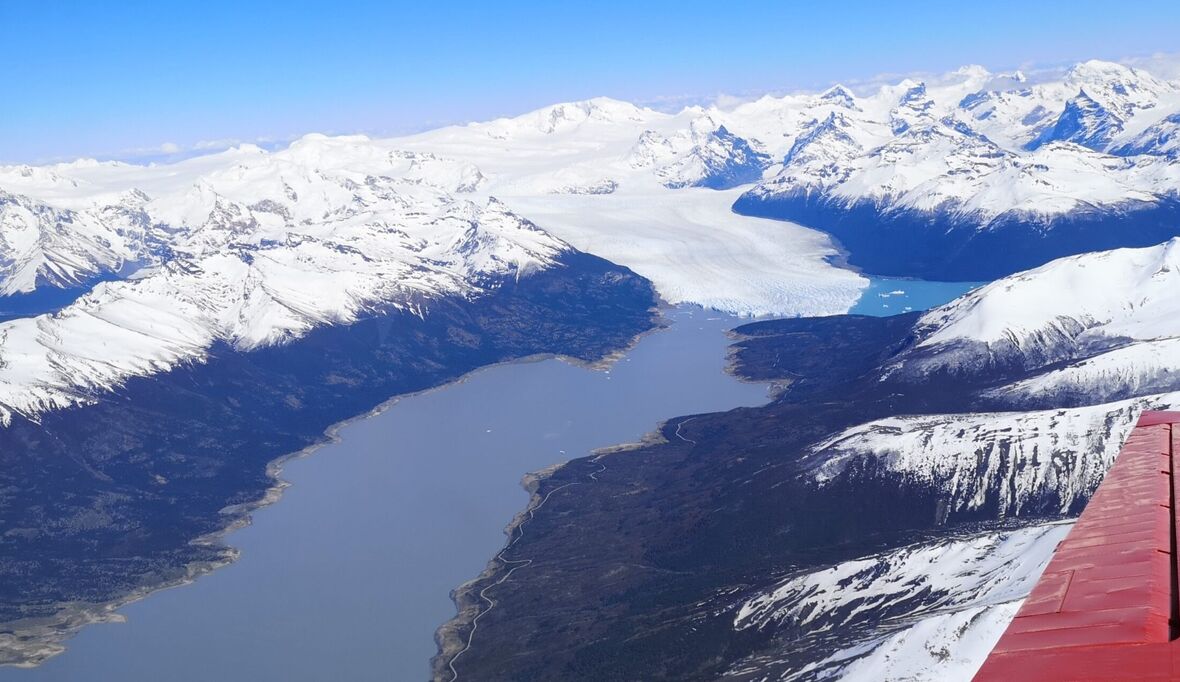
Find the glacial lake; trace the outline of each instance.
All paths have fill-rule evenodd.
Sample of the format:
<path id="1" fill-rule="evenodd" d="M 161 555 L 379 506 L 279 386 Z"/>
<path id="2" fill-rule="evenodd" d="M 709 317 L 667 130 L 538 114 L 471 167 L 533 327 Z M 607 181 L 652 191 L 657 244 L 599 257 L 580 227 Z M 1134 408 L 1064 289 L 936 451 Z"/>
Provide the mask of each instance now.
<path id="1" fill-rule="evenodd" d="M 849 312 L 853 314 L 880 316 L 894 315 L 912 311 L 924 310 L 941 305 L 987 283 L 985 282 L 944 282 L 897 278 L 870 278 L 870 284 L 864 291 L 860 299 Z"/>
<path id="2" fill-rule="evenodd" d="M 381 414 L 346 425 L 338 434 L 340 440 L 284 465 L 282 478 L 291 484 L 277 503 L 255 513 L 252 525 L 230 533 L 225 541 L 242 551 L 239 560 L 188 585 L 158 592 L 118 610 L 127 622 L 91 625 L 66 642 L 66 652 L 33 669 L 0 668 L 0 681 L 120 680 L 125 682 L 236 679 L 260 681 L 427 680 L 435 629 L 455 613 L 449 590 L 476 576 L 504 543 L 503 528 L 528 502 L 519 480 L 526 473 L 608 446 L 637 440 L 673 416 L 765 403 L 767 386 L 741 382 L 724 373 L 729 329 L 749 321 L 687 306 L 665 311 L 668 328 L 648 335 L 607 370 L 592 370 L 555 359 L 500 365 L 477 371 L 461 382 L 400 399 Z M 944 303 L 974 285 L 876 279 L 852 312 L 881 315 Z"/>
<path id="3" fill-rule="evenodd" d="M 555 359 L 500 365 L 476 372 L 462 382 L 399 400 L 380 415 L 348 424 L 339 432 L 340 441 L 285 464 L 281 478 L 291 483 L 277 503 L 255 513 L 253 524 L 229 534 L 225 541 L 241 550 L 241 559 L 186 586 L 158 592 L 119 610 L 127 622 L 89 626 L 66 642 L 66 652 L 33 669 L 0 668 L 3 680 L 277 680 L 427 680 L 435 629 L 455 613 L 449 590 L 476 576 L 505 542 L 504 527 L 528 502 L 520 481 L 525 473 L 589 453 L 592 449 L 638 440 L 664 419 L 678 415 L 766 402 L 766 386 L 739 382 L 723 372 L 728 341 L 725 332 L 743 320 L 691 308 L 668 310 L 669 328 L 648 335 L 609 369 L 594 371 Z"/>

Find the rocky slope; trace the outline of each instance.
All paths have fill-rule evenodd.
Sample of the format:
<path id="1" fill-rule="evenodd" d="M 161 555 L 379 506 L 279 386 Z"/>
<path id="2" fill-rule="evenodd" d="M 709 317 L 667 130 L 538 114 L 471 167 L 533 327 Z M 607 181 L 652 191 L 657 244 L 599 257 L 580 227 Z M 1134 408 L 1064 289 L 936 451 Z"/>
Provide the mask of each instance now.
<path id="1" fill-rule="evenodd" d="M 32 418 L 18 411 L 0 431 L 0 508 L 5 509 L 0 544 L 0 664 L 34 664 L 62 650 L 63 640 L 88 623 L 111 618 L 114 607 L 148 592 L 185 581 L 233 559 L 235 552 L 218 541 L 221 531 L 245 521 L 252 510 L 277 498 L 274 461 L 322 442 L 331 425 L 368 413 L 394 396 L 438 386 L 486 365 L 542 354 L 559 354 L 593 363 L 625 346 L 655 324 L 651 284 L 626 270 L 592 256 L 565 251 L 546 270 L 499 284 L 476 296 L 441 296 L 428 300 L 429 311 L 393 308 L 368 312 L 355 321 L 316 327 L 282 344 L 243 349 L 217 340 L 200 361 L 182 361 L 124 380 L 117 388 L 86 393 L 86 400 L 39 412 Z"/>
<path id="2" fill-rule="evenodd" d="M 394 396 L 439 385 L 488 364 L 547 353 L 597 362 L 653 327 L 656 296 L 648 281 L 619 266 L 578 251 L 493 199 L 471 194 L 483 179 L 471 165 L 417 152 L 380 149 L 364 139 L 308 137 L 275 154 L 248 147 L 164 167 L 79 163 L 7 175 L 27 193 L 5 195 L 5 247 L 19 247 L 8 282 L 33 294 L 112 276 L 132 259 L 144 266 L 130 277 L 99 282 L 55 312 L 0 320 L 0 586 L 0 664 L 33 664 L 61 650 L 62 640 L 87 623 L 110 618 L 114 607 L 158 588 L 186 581 L 234 557 L 216 536 L 274 497 L 273 461 L 317 444 L 331 425 L 366 413 Z"/>
<path id="3" fill-rule="evenodd" d="M 865 638 L 850 643 L 815 637 L 798 646 L 799 620 L 740 621 L 741 606 L 835 565 L 893 577 L 924 549 L 971 537 L 1000 553 L 1023 528 L 1076 513 L 1094 488 L 1137 409 L 1176 401 L 1177 306 L 1180 175 L 1175 147 L 1180 85 L 1116 64 L 1086 61 L 1063 73 L 995 74 L 974 66 L 938 77 L 664 112 L 605 98 L 555 105 L 519 116 L 385 140 L 309 135 L 276 152 L 248 145 L 159 167 L 96 161 L 0 168 L 0 410 L 1 508 L 18 510 L 0 534 L 1 618 L 31 626 L 32 637 L 0 636 L 11 661 L 53 653 L 57 635 L 139 589 L 184 579 L 193 568 L 225 560 L 222 549 L 188 542 L 224 526 L 222 507 L 256 502 L 270 484 L 264 463 L 313 442 L 330 422 L 360 413 L 394 393 L 436 384 L 482 364 L 545 351 L 597 358 L 651 325 L 649 278 L 662 298 L 747 314 L 822 315 L 847 311 L 867 284 L 863 276 L 832 264 L 842 256 L 872 273 L 977 281 L 1021 271 L 933 312 L 881 320 L 818 317 L 744 327 L 735 362 L 746 375 L 791 383 L 788 392 L 766 408 L 672 420 L 655 443 L 616 458 L 573 462 L 537 482 L 537 495 L 555 493 L 518 551 L 536 562 L 495 588 L 504 606 L 484 621 L 462 667 L 496 676 L 687 678 L 791 669 L 854 671 L 904 651 L 931 650 L 956 632 L 992 632 L 1013 601 L 949 601 L 935 589 L 902 594 L 893 608 L 871 608 Z M 446 630 L 436 671 L 444 680 L 481 604 L 469 590 L 459 594 L 460 618 Z M 1051 262 L 1058 255 L 1141 245 Z M 478 589 L 505 572 L 495 561 Z M 41 309 L 29 302 L 47 291 L 54 302 Z M 354 355 L 323 353 L 334 342 Z"/>
<path id="4" fill-rule="evenodd" d="M 662 440 L 620 453 L 573 461 L 534 483 L 534 500 L 545 499 L 507 555 L 492 562 L 482 579 L 458 593 L 460 616 L 445 629 L 435 677 L 445 681 L 477 670 L 483 680 L 554 676 L 570 679 L 807 679 L 844 675 L 871 678 L 883 668 L 911 679 L 969 678 L 1031 586 L 1064 528 L 1053 523 L 1076 515 L 1098 484 L 1140 410 L 1180 404 L 1180 382 L 1163 370 L 1174 359 L 1157 349 L 1176 334 L 1173 297 L 1180 271 L 1170 265 L 1177 245 L 1173 243 L 1073 257 L 993 283 L 931 312 L 884 318 L 837 317 L 760 322 L 740 328 L 734 367 L 745 376 L 788 382 L 786 391 L 767 407 L 674 418 L 661 428 Z M 1029 388 L 1113 348 L 1137 359 L 1121 365 L 1118 400 L 1084 382 L 1067 391 L 1037 392 Z M 468 625 L 485 604 L 472 595 L 483 588 L 497 608 L 484 614 L 474 635 Z M 450 670 L 455 643 L 472 645 Z M 527 569 L 504 575 L 521 559 L 531 559 Z"/>

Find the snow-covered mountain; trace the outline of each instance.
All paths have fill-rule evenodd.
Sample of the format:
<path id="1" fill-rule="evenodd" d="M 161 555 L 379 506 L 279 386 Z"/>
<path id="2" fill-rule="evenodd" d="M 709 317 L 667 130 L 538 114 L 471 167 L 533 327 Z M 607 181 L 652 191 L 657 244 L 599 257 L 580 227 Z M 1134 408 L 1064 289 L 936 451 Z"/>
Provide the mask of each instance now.
<path id="1" fill-rule="evenodd" d="M 744 599 L 737 611 L 733 626 L 739 630 L 762 629 L 783 637 L 784 654 L 799 647 L 798 634 L 811 639 L 832 639 L 839 643 L 839 651 L 795 669 L 776 671 L 776 656 L 764 653 L 733 663 L 726 677 L 792 680 L 835 679 L 968 679 L 974 674 L 1043 571 L 1057 545 L 1071 528 L 1070 523 L 1046 523 L 1010 530 L 988 532 L 913 545 L 789 577 L 764 592 Z"/>
<path id="2" fill-rule="evenodd" d="M 1122 65 L 1091 60 L 1056 77 L 990 73 L 976 66 L 928 80 L 908 79 L 859 94 L 841 85 L 819 93 L 766 97 L 728 109 L 689 107 L 674 115 L 605 98 L 552 106 L 528 114 L 389 140 L 309 135 L 274 153 L 249 145 L 160 167 L 96 161 L 0 168 L 0 295 L 87 284 L 144 265 L 136 280 L 103 284 L 57 316 L 9 321 L 0 332 L 0 419 L 76 402 L 87 392 L 198 357 L 216 339 L 247 349 L 292 339 L 317 325 L 346 321 L 375 306 L 420 306 L 433 295 L 469 295 L 496 281 L 548 266 L 567 243 L 633 267 L 656 283 L 665 298 L 749 313 L 818 314 L 839 312 L 854 303 L 865 280 L 829 263 L 837 251 L 824 235 L 801 227 L 732 214 L 730 204 L 800 200 L 819 223 L 824 210 L 851 223 L 867 216 L 939 216 L 1006 252 L 1020 252 L 1030 233 L 1067 232 L 1056 219 L 1083 216 L 1089 240 L 1131 240 L 1175 232 L 1180 224 L 1143 217 L 1180 207 L 1180 162 L 1174 158 L 1180 86 Z M 1077 392 L 1113 401 L 1170 384 L 1176 372 L 1173 298 L 1180 247 L 1175 242 L 1151 249 L 1064 261 L 997 284 L 923 319 L 923 340 L 898 363 L 911 374 L 1002 362 L 1045 373 L 1021 379 L 1019 394 L 1028 398 Z M 1039 308 L 1035 286 L 1084 294 Z M 1133 299 L 1137 321 L 1152 306 L 1156 323 L 1123 324 Z M 121 340 L 99 355 L 88 341 L 110 333 Z M 948 257 L 986 261 L 967 241 Z M 1106 224 L 1130 217 L 1135 230 Z M 934 219 L 923 228 L 937 233 L 944 224 Z M 875 238 L 898 235 L 885 224 Z"/>
<path id="3" fill-rule="evenodd" d="M 934 392 L 948 385 L 961 394 L 966 391 L 980 411 L 960 414 L 904 415 L 863 423 L 819 442 L 805 458 L 820 484 L 836 477 L 852 463 L 869 457 L 881 472 L 924 482 L 944 492 L 945 513 L 952 514 L 986 508 L 1017 517 L 1031 508 L 1038 513 L 1067 514 L 1097 486 L 1141 410 L 1168 406 L 1180 398 L 1180 265 L 1180 238 L 1154 247 L 1111 251 L 1070 257 L 985 285 L 950 303 L 926 313 L 916 322 L 909 345 L 877 370 L 880 381 Z"/>
<path id="4" fill-rule="evenodd" d="M 497 611 L 466 609 L 460 619 L 485 614 L 465 665 L 510 679 L 519 670 L 572 671 L 591 677 L 603 670 L 742 680 L 878 679 L 969 680 L 1019 607 L 1076 515 L 1096 489 L 1141 411 L 1180 406 L 1180 375 L 1164 371 L 1175 362 L 1178 239 L 1155 246 L 1068 257 L 980 288 L 929 313 L 883 319 L 852 317 L 758 322 L 741 328 L 735 366 L 746 375 L 789 381 L 779 399 L 763 407 L 672 419 L 661 431 L 662 439 L 607 458 L 575 460 L 534 483 L 534 503 L 569 489 L 557 508 L 534 506 L 528 517 L 532 534 L 513 533 L 512 559 L 528 557 L 534 569 L 503 577 L 515 565 L 498 559 L 467 593 L 476 599 L 494 584 Z M 1040 392 L 1035 383 L 1116 350 L 1134 360 L 1120 363 L 1120 389 L 1106 390 L 1109 374 L 1079 372 L 1069 391 Z M 539 632 L 527 622 L 539 610 L 598 629 Z M 529 651 L 561 650 L 552 656 L 498 659 L 500 647 L 527 637 Z"/>
<path id="5" fill-rule="evenodd" d="M 669 302 L 693 302 L 741 313 L 826 314 L 848 309 L 865 285 L 864 279 L 829 264 L 838 251 L 826 236 L 794 225 L 759 220 L 727 210 L 787 219 L 832 232 L 849 249 L 852 263 L 883 273 L 972 280 L 1024 269 L 1071 251 L 1155 243 L 1178 232 L 1180 173 L 1175 154 L 1180 85 L 1122 65 L 1091 60 L 1059 74 L 993 74 L 980 67 L 858 90 L 837 85 L 823 92 L 767 97 L 728 108 L 691 106 L 673 115 L 607 98 L 554 105 L 523 115 L 386 140 L 308 136 L 275 155 L 249 145 L 171 165 L 146 167 L 88 160 L 51 166 L 0 168 L 1 211 L 11 237 L 0 242 L 0 293 L 26 292 L 37 286 L 67 286 L 120 270 L 126 263 L 159 262 L 197 241 L 200 214 L 216 196 L 256 209 L 298 198 L 292 220 L 317 220 L 353 201 L 349 187 L 322 181 L 323 173 L 398 178 L 483 200 L 494 197 L 575 247 L 622 263 L 653 280 Z"/>
<path id="6" fill-rule="evenodd" d="M 529 559 L 532 569 L 505 576 L 516 565 L 498 557 L 478 582 L 464 588 L 459 623 L 484 614 L 463 665 L 509 678 L 540 669 L 552 676 L 728 678 L 735 680 L 886 679 L 969 680 L 1007 625 L 1076 515 L 1097 487 L 1142 410 L 1180 406 L 1180 375 L 1166 370 L 1175 363 L 1178 239 L 1155 246 L 1068 257 L 992 283 L 930 312 L 881 319 L 855 316 L 757 322 L 741 327 L 733 364 L 742 375 L 785 382 L 777 400 L 758 408 L 673 418 L 659 431 L 662 438 L 615 455 L 575 460 L 534 481 L 528 535 L 513 527 L 510 559 Z M 1059 379 L 1059 372 L 1113 352 L 1122 353 L 1117 391 L 1103 386 L 1112 375 L 1086 369 Z M 529 617 L 540 610 L 565 621 L 593 624 L 577 631 L 536 628 Z M 497 655 L 509 642 L 549 654 L 506 659 Z M 469 606 L 491 591 L 494 584 L 495 612 Z M 1050 379 L 1071 389 L 1047 392 L 1037 387 Z"/>
<path id="7" fill-rule="evenodd" d="M 1177 89 L 1175 84 L 1159 80 L 1145 72 L 1113 63 L 1092 60 L 1075 66 L 1067 72 L 1062 85 L 1066 92 L 1074 92 L 1052 125 L 1045 126 L 1027 145 L 1032 148 L 1054 141 L 1069 141 L 1094 149 L 1107 149 L 1139 114 L 1148 112 L 1175 95 Z"/>
<path id="8" fill-rule="evenodd" d="M 338 138 L 310 135 L 273 154 L 250 145 L 161 167 L 87 161 L 44 167 L 0 167 L 0 188 L 59 209 L 92 212 L 117 203 L 129 191 L 145 197 L 144 213 L 154 232 L 167 236 L 167 245 L 183 252 L 199 239 L 218 239 L 201 226 L 204 213 L 217 197 L 251 209 L 254 218 L 267 225 L 263 208 L 293 205 L 292 221 L 318 221 L 328 212 L 348 211 L 354 192 L 324 175 L 348 173 L 355 184 L 369 176 L 421 183 L 480 202 L 495 197 L 573 246 L 618 262 L 653 280 L 670 303 L 693 302 L 742 314 L 830 314 L 852 306 L 867 281 L 829 263 L 839 252 L 825 235 L 801 227 L 736 215 L 729 210 L 736 196 L 731 188 L 757 181 L 771 160 L 760 144 L 732 132 L 715 109 L 690 108 L 672 115 L 605 98 L 544 108 L 515 118 L 447 128 L 405 138 L 377 140 L 356 136 Z M 119 225 L 104 223 L 95 227 L 113 244 Z M 24 263 L 32 258 L 0 250 L 0 262 Z"/>
<path id="9" fill-rule="evenodd" d="M 837 476 L 857 458 L 869 457 L 879 463 L 882 471 L 925 483 L 945 492 L 945 514 L 962 513 L 986 507 L 1000 509 L 1002 514 L 1020 515 L 1029 501 L 1042 504 L 1051 499 L 1053 512 L 1066 514 L 1097 487 L 1141 411 L 1155 402 L 1149 399 L 1074 408 L 1023 412 L 949 414 L 890 417 L 862 424 L 835 435 L 818 445 L 809 457 L 816 461 L 815 477 L 821 484 Z"/>
<path id="10" fill-rule="evenodd" d="M 726 591 L 734 631 L 779 643 L 733 663 L 727 674 L 742 679 L 821 675 L 967 673 L 1010 617 L 1063 528 L 1042 521 L 1074 512 L 1097 485 L 1140 409 L 1180 404 L 1180 239 L 1165 240 L 1180 229 L 1180 87 L 1121 65 L 1089 61 L 1059 75 L 992 74 L 978 67 L 866 89 L 843 88 L 667 113 L 604 98 L 557 105 L 519 116 L 385 140 L 309 135 L 274 153 L 249 145 L 158 167 L 94 161 L 0 168 L 0 296 L 99 283 L 60 312 L 0 322 L 0 425 L 99 401 L 130 380 L 205 361 L 217 347 L 251 350 L 290 343 L 314 330 L 394 308 L 425 317 L 443 297 L 476 299 L 515 279 L 558 266 L 573 248 L 609 258 L 654 281 L 664 299 L 749 314 L 818 315 L 845 312 L 859 297 L 866 278 L 832 264 L 840 249 L 827 235 L 801 225 L 734 213 L 770 206 L 799 208 L 791 217 L 838 235 L 855 259 L 875 252 L 905 274 L 966 274 L 965 263 L 994 264 L 987 276 L 1018 269 L 1017 255 L 1036 267 L 994 282 L 919 318 L 904 346 L 868 379 L 884 394 L 955 392 L 956 405 L 894 414 L 882 408 L 806 443 L 793 474 L 820 492 L 868 482 L 912 486 L 936 498 L 936 523 L 963 518 L 1010 524 L 783 575 L 780 563 L 759 583 Z M 801 671 L 775 668 L 800 634 L 819 639 L 838 632 L 844 639 Z M 1156 245 L 1047 260 L 1058 252 L 1142 242 Z M 775 463 L 745 480 L 779 474 Z"/>
<path id="11" fill-rule="evenodd" d="M 973 411 L 894 415 L 846 427 L 811 446 L 801 459 L 803 474 L 821 489 L 867 476 L 928 490 L 936 499 L 940 524 L 955 518 L 998 520 L 1025 526 L 1013 537 L 1048 537 L 1038 518 L 1075 515 L 1101 481 L 1143 409 L 1175 409 L 1180 400 L 1180 238 L 1153 247 L 1110 251 L 1064 258 L 987 285 L 919 317 L 904 348 L 868 377 L 888 391 L 952 392 Z M 998 563 L 989 568 L 974 551 L 940 540 L 789 578 L 770 591 L 745 598 L 734 627 L 766 630 L 784 639 L 784 652 L 800 647 L 798 637 L 822 638 L 837 625 L 853 635 L 808 668 L 802 678 L 872 675 L 884 666 L 909 679 L 959 679 L 974 673 L 1048 559 L 1056 539 L 1040 548 L 1021 548 L 1011 556 L 986 554 Z M 733 668 L 735 677 L 749 665 L 774 670 L 774 657 L 762 654 Z M 972 539 L 970 546 L 997 552 L 991 543 L 1005 534 L 989 534 Z M 1000 599 L 989 590 L 998 585 L 1012 591 Z M 794 679 L 790 670 L 772 679 Z M 949 588 L 936 583 L 949 573 Z"/>
<path id="12" fill-rule="evenodd" d="M 85 284 L 98 276 L 115 274 L 129 265 L 151 259 L 159 245 L 143 208 L 147 198 L 139 192 L 129 192 L 113 204 L 88 208 L 80 211 L 55 207 L 26 196 L 8 193 L 0 189 L 0 296 L 31 292 L 39 287 L 66 288 Z"/>
<path id="13" fill-rule="evenodd" d="M 852 262 L 884 274 L 933 275 L 947 279 L 983 278 L 1025 269 L 1073 252 L 1155 243 L 1176 234 L 1180 203 L 1180 170 L 1171 151 L 1171 118 L 1180 110 L 1180 85 L 1119 64 L 1091 60 L 1060 74 L 994 74 L 975 66 L 925 80 L 908 79 L 858 93 L 839 85 L 821 93 L 766 97 L 730 108 L 690 107 L 671 115 L 608 100 L 561 105 L 516 118 L 435 131 L 411 138 L 414 148 L 442 148 L 455 157 L 475 158 L 505 201 L 554 194 L 548 205 L 553 212 L 583 213 L 586 203 L 571 199 L 576 209 L 558 208 L 571 195 L 595 195 L 598 215 L 614 215 L 617 205 L 664 195 L 659 189 L 730 186 L 762 179 L 736 203 L 739 213 L 784 218 L 832 232 L 850 249 Z M 559 234 L 579 248 L 588 233 L 604 241 L 590 220 Z M 1077 112 L 1091 104 L 1110 116 L 1079 118 Z M 631 250 L 603 254 L 642 265 Z M 972 272 L 973 262 L 996 263 L 994 272 Z M 640 228 L 650 221 L 628 206 L 627 213 Z M 708 194 L 680 197 L 684 204 L 708 201 Z M 942 260 L 951 264 L 939 270 L 931 262 Z"/>
<path id="14" fill-rule="evenodd" d="M 1114 149 L 1113 153 L 1126 156 L 1140 154 L 1147 154 L 1161 156 L 1174 161 L 1180 156 L 1180 113 L 1173 113 L 1147 128 L 1126 143 Z"/>
<path id="15" fill-rule="evenodd" d="M 770 156 L 757 149 L 748 141 L 733 134 L 706 115 L 691 121 L 688 130 L 668 136 L 649 130 L 644 132 L 631 152 L 632 165 L 637 168 L 653 167 L 655 175 L 664 180 L 664 186 L 670 189 L 689 187 L 705 187 L 713 189 L 726 189 L 758 181 L 764 169 L 770 165 Z"/>
<path id="16" fill-rule="evenodd" d="M 180 364 L 203 360 L 213 343 L 221 341 L 243 350 L 294 340 L 318 325 L 346 323 L 377 309 L 403 308 L 424 314 L 432 299 L 446 295 L 473 296 L 503 280 L 548 267 L 567 246 L 495 203 L 484 206 L 454 201 L 417 186 L 406 192 L 380 186 L 371 189 L 388 195 L 356 213 L 272 238 L 257 218 L 275 216 L 274 212 L 215 200 L 205 221 L 210 229 L 196 232 L 193 253 L 175 258 L 136 280 L 103 283 L 60 313 L 0 322 L 0 423 L 8 423 L 15 413 L 34 418 L 42 411 L 90 401 L 129 378 L 164 372 Z"/>
<path id="17" fill-rule="evenodd" d="M 1059 256 L 1091 250 L 1152 244 L 1177 233 L 1180 170 L 1175 161 L 1175 117 L 1180 108 L 1180 85 L 1113 63 L 1092 61 L 1075 66 L 1062 76 L 1031 84 L 1023 74 L 996 76 L 972 67 L 928 83 L 907 80 L 858 98 L 789 98 L 740 106 L 731 115 L 764 117 L 777 106 L 792 111 L 791 145 L 761 183 L 741 198 L 737 206 L 741 212 L 793 220 L 832 232 L 850 249 L 852 262 L 878 273 L 952 279 L 984 279 L 1025 269 Z"/>
<path id="18" fill-rule="evenodd" d="M 1011 366 L 1026 371 L 1045 372 L 1044 376 L 1021 382 L 1031 395 L 1065 388 L 1072 382 L 1073 392 L 1093 398 L 1114 396 L 1126 387 L 1150 384 L 1156 374 L 1180 372 L 1180 356 L 1167 352 L 1180 334 L 1180 238 L 1154 246 L 1140 249 L 1123 249 L 1064 258 L 984 286 L 955 301 L 924 314 L 918 325 L 919 342 L 896 361 L 897 371 L 911 376 L 941 371 L 977 371 L 979 367 Z"/>
<path id="19" fill-rule="evenodd" d="M 423 313 L 440 296 L 475 296 L 500 282 L 551 266 L 568 246 L 489 198 L 474 204 L 440 188 L 448 181 L 457 193 L 479 180 L 468 166 L 413 154 L 388 154 L 352 138 L 307 138 L 274 155 L 252 150 L 230 152 L 233 163 L 141 203 L 139 224 L 167 237 L 168 258 L 128 280 L 102 283 L 58 314 L 0 322 L 0 424 L 18 414 L 34 418 L 42 411 L 87 402 L 131 377 L 149 375 L 204 358 L 213 343 L 224 342 L 243 350 L 287 342 L 320 325 L 352 322 L 371 310 L 397 308 Z M 101 236 L 78 244 L 85 247 L 116 235 L 124 213 L 106 206 L 78 213 L 41 208 L 42 214 L 61 218 L 43 221 L 40 226 L 80 225 Z M 109 264 L 128 257 L 128 250 L 106 249 Z M 432 167 L 430 185 L 414 175 Z M 45 251 L 60 269 L 62 251 Z M 23 203 L 17 216 L 38 215 Z"/>

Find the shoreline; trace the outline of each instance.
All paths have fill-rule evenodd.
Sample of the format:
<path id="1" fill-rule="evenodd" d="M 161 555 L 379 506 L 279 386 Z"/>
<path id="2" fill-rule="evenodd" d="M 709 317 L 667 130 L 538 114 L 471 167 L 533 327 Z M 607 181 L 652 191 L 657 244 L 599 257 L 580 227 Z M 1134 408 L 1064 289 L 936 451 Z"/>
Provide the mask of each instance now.
<path id="1" fill-rule="evenodd" d="M 611 367 L 649 335 L 666 330 L 669 326 L 668 312 L 676 308 L 659 297 L 651 309 L 653 326 L 634 335 L 622 346 L 593 361 L 588 361 L 560 353 L 537 353 L 480 366 L 443 383 L 420 390 L 394 395 L 370 410 L 332 424 L 311 445 L 272 459 L 266 465 L 265 475 L 273 482 L 258 499 L 222 508 L 218 513 L 229 520 L 217 530 L 192 539 L 188 544 L 219 549 L 225 554 L 221 561 L 199 561 L 186 564 L 178 576 L 154 585 L 139 588 L 121 598 L 105 602 L 62 602 L 60 611 L 52 616 L 28 619 L 27 629 L 22 633 L 22 620 L 10 621 L 6 632 L 0 633 L 0 667 L 23 669 L 36 668 L 67 650 L 66 641 L 89 625 L 126 622 L 127 617 L 119 610 L 159 592 L 192 584 L 201 577 L 236 562 L 241 556 L 241 551 L 224 540 L 233 532 L 251 525 L 253 514 L 280 501 L 285 490 L 293 484 L 282 478 L 283 469 L 288 462 L 309 457 L 324 447 L 342 442 L 341 431 L 349 426 L 384 414 L 400 401 L 465 383 L 477 374 L 499 367 L 556 360 L 590 371 L 603 371 Z"/>
<path id="2" fill-rule="evenodd" d="M 658 421 L 655 427 L 635 441 L 618 443 L 590 450 L 588 454 L 573 457 L 524 474 L 519 486 L 530 495 L 526 505 L 512 517 L 503 530 L 505 543 L 488 561 L 479 574 L 452 589 L 450 596 L 457 613 L 436 629 L 434 636 L 438 652 L 430 659 L 431 679 L 435 682 L 452 682 L 459 677 L 453 666 L 455 660 L 471 647 L 471 637 L 477 620 L 494 606 L 494 601 L 483 592 L 503 582 L 518 568 L 526 566 L 531 559 L 504 560 L 503 556 L 523 533 L 522 529 L 553 492 L 565 487 L 582 484 L 586 481 L 568 483 L 541 496 L 540 487 L 556 473 L 574 461 L 583 460 L 602 464 L 600 469 L 586 475 L 590 481 L 597 482 L 597 476 L 607 468 L 601 461 L 613 456 L 655 445 L 672 443 L 665 433 L 674 424 L 678 427 L 701 415 L 688 414 L 674 416 Z M 733 345 L 727 343 L 724 373 L 743 383 L 767 386 L 767 404 L 787 389 L 778 382 L 762 381 L 746 378 L 732 371 L 729 360 Z M 732 329 L 724 333 L 729 340 L 737 338 Z M 486 610 L 480 606 L 485 600 L 490 604 Z M 701 311 L 711 311 L 697 306 Z"/>

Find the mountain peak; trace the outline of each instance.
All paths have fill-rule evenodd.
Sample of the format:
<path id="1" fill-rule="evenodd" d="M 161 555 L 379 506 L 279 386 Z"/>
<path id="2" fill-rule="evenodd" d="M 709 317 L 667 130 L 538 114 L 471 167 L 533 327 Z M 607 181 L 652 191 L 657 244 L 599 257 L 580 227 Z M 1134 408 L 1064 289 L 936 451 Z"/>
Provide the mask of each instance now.
<path id="1" fill-rule="evenodd" d="M 1050 142 L 1059 141 L 1072 142 L 1095 150 L 1105 148 L 1110 142 L 1123 128 L 1125 123 L 1123 119 L 1087 93 L 1086 89 L 1079 89 L 1077 95 L 1067 101 L 1063 110 L 1054 125 L 1044 131 L 1027 145 L 1027 149 L 1034 150 Z"/>
<path id="2" fill-rule="evenodd" d="M 1180 304 L 1172 294 L 1180 284 L 1180 236 L 1152 247 L 1119 249 L 1062 258 L 1032 270 L 995 281 L 949 304 L 930 311 L 921 320 L 927 327 L 921 347 L 963 339 L 987 344 L 1034 339 L 1038 342 L 1054 337 L 1048 330 L 1072 327 L 1074 336 L 1086 329 L 1090 336 L 1102 335 L 1112 338 L 1148 339 L 1180 335 Z"/>
<path id="3" fill-rule="evenodd" d="M 1065 80 L 1069 83 L 1081 83 L 1115 79 L 1134 80 L 1140 76 L 1139 72 L 1132 68 L 1119 63 L 1094 59 L 1074 64 L 1066 73 Z"/>
<path id="4" fill-rule="evenodd" d="M 822 93 L 818 98 L 822 101 L 832 103 L 848 108 L 856 108 L 855 97 L 844 85 L 837 84 Z"/>
<path id="5" fill-rule="evenodd" d="M 1163 94 L 1176 91 L 1176 85 L 1158 79 L 1147 73 L 1121 64 L 1097 60 L 1091 60 L 1076 65 L 1067 72 L 1063 82 L 1067 87 L 1082 90 L 1104 106 L 1125 118 L 1131 116 L 1138 110 L 1155 107 Z"/>
<path id="6" fill-rule="evenodd" d="M 496 120 L 494 125 L 499 134 L 511 135 L 524 130 L 535 130 L 547 135 L 562 130 L 572 130 L 590 121 L 605 123 L 642 122 L 657 115 L 656 112 L 624 101 L 603 96 L 588 99 L 555 104 L 526 113 L 516 117 Z"/>

